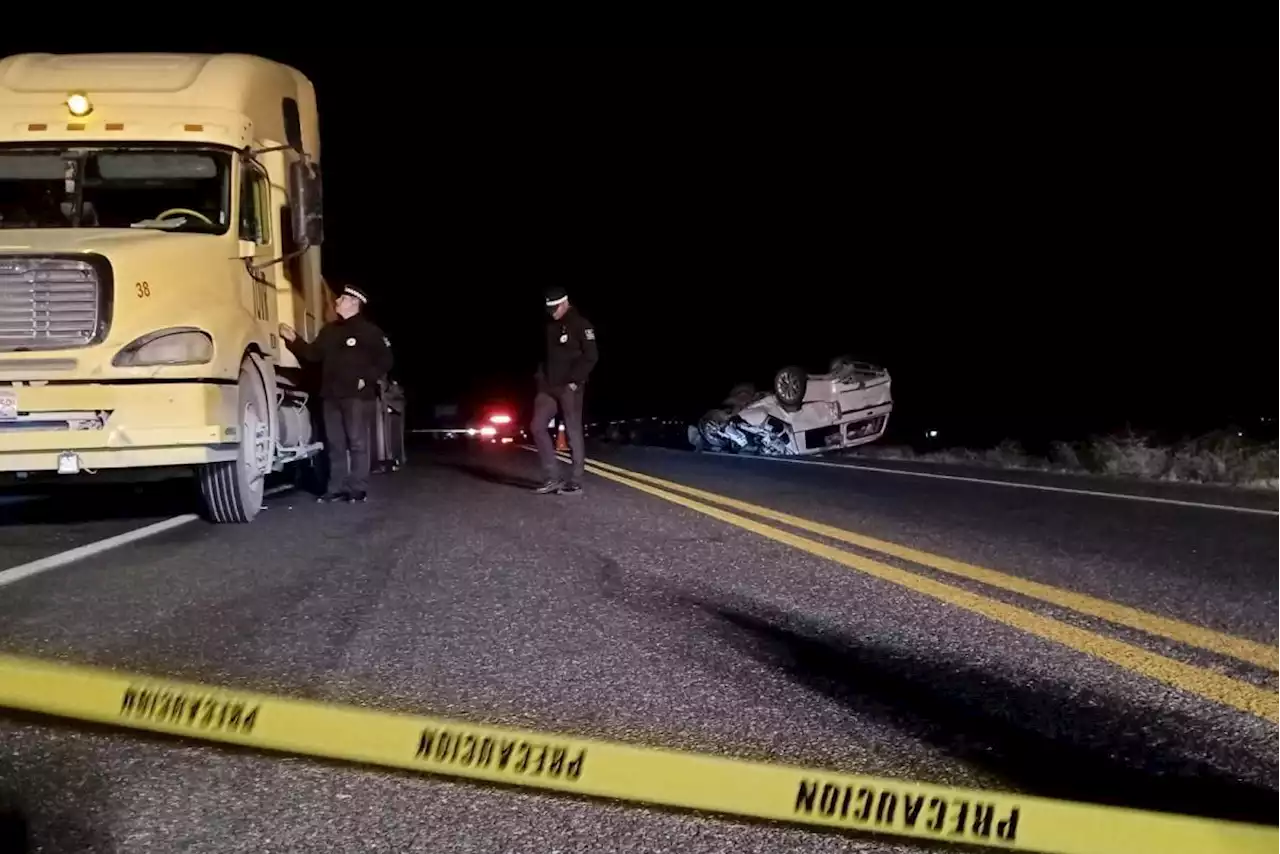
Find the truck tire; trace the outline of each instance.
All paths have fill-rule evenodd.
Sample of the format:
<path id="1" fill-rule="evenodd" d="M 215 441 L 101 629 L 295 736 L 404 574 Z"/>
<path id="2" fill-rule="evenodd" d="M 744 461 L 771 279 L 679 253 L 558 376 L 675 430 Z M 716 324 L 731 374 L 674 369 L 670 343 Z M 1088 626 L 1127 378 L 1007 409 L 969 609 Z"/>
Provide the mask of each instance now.
<path id="1" fill-rule="evenodd" d="M 207 519 L 215 523 L 246 523 L 253 520 L 261 509 L 266 479 L 262 467 L 269 469 L 271 452 L 270 439 L 269 405 L 264 382 L 252 359 L 246 357 L 241 365 L 238 384 L 239 446 L 236 460 L 202 465 L 197 474 L 204 512 Z"/>
<path id="2" fill-rule="evenodd" d="M 390 470 L 395 472 L 407 464 L 407 458 L 404 415 L 400 413 L 393 413 L 388 415 L 389 426 L 388 431 L 390 438 Z"/>
<path id="3" fill-rule="evenodd" d="M 389 458 L 388 445 L 389 437 L 387 431 L 388 424 L 387 413 L 387 408 L 380 395 L 375 398 L 374 405 L 374 415 L 370 429 L 370 455 L 371 473 L 379 473 L 385 470 Z"/>
<path id="4" fill-rule="evenodd" d="M 395 472 L 404 464 L 404 426 L 402 416 L 380 398 L 377 403 L 377 413 L 374 423 L 372 445 L 374 450 L 373 461 L 375 470 L 382 472 Z"/>

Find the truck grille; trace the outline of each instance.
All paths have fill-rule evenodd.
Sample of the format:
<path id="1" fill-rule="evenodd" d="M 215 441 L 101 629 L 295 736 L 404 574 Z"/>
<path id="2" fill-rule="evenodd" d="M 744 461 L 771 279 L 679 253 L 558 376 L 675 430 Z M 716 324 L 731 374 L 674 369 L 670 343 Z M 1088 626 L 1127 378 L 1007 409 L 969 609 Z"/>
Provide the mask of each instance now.
<path id="1" fill-rule="evenodd" d="M 97 337 L 102 319 L 101 284 L 97 270 L 90 261 L 79 259 L 0 256 L 0 351 L 43 350 L 87 346 Z"/>

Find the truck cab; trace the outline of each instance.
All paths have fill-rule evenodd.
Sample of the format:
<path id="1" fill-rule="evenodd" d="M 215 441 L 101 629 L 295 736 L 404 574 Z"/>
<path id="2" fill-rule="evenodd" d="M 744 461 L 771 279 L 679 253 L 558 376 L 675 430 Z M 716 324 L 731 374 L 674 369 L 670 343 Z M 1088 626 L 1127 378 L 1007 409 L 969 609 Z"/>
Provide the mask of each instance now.
<path id="1" fill-rule="evenodd" d="M 296 69 L 259 57 L 229 54 L 26 54 L 0 59 L 0 478 L 195 475 L 207 517 L 214 522 L 250 522 L 260 509 L 267 476 L 307 462 L 321 450 L 300 366 L 278 337 L 279 324 L 288 323 L 310 340 L 320 330 L 329 294 L 319 267 L 323 227 L 317 106 L 312 84 Z"/>

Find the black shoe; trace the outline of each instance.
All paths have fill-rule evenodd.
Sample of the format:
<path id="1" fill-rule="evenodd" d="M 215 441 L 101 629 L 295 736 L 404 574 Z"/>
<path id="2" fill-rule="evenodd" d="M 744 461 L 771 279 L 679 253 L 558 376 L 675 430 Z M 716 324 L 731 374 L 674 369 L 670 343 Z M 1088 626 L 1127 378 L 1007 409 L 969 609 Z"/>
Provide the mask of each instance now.
<path id="1" fill-rule="evenodd" d="M 558 492 L 564 485 L 563 481 L 556 479 L 549 479 L 540 486 L 535 489 L 536 494 L 548 494 Z"/>
<path id="2" fill-rule="evenodd" d="M 353 503 L 362 503 L 367 502 L 367 493 L 363 491 L 358 491 L 347 496 L 346 500 Z"/>
<path id="3" fill-rule="evenodd" d="M 341 502 L 349 500 L 349 495 L 343 491 L 337 492 L 327 492 L 316 499 L 318 503 L 332 503 Z"/>
<path id="4" fill-rule="evenodd" d="M 568 483 L 557 490 L 557 494 L 566 495 L 578 495 L 582 493 L 582 489 L 581 485 L 574 483 Z"/>

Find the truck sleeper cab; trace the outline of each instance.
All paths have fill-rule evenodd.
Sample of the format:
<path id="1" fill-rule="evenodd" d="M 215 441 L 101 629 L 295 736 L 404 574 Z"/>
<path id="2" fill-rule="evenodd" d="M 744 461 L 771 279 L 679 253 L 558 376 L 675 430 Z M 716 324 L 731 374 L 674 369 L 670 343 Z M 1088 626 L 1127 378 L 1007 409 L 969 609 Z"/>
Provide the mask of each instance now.
<path id="1" fill-rule="evenodd" d="M 266 476 L 294 464 L 305 466 L 321 450 L 300 366 L 276 334 L 283 321 L 311 339 L 323 324 L 327 288 L 320 274 L 320 245 L 323 239 L 316 102 L 312 84 L 293 68 L 254 56 L 179 54 L 27 54 L 0 59 L 0 477 L 85 476 L 110 470 L 127 478 L 194 470 L 207 517 L 216 522 L 249 522 L 261 508 Z"/>

